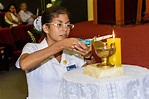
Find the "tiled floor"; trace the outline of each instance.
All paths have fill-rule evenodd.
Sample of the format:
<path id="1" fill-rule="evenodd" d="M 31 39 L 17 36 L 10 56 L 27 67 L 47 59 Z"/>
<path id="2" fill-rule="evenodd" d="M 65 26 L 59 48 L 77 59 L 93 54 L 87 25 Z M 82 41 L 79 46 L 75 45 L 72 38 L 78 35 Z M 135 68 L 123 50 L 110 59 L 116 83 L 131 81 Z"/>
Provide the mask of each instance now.
<path id="1" fill-rule="evenodd" d="M 16 68 L 14 67 L 16 66 L 10 66 L 10 71 L 0 71 L 0 99 L 25 99 L 25 98 L 27 95 L 27 87 L 26 82 L 25 75 L 23 71 Z"/>

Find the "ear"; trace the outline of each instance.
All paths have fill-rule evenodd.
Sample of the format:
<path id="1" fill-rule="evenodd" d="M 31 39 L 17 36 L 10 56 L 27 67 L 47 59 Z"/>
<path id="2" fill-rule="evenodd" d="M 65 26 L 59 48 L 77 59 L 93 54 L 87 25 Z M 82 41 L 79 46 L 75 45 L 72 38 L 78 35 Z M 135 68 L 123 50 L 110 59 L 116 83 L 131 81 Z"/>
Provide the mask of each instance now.
<path id="1" fill-rule="evenodd" d="M 44 24 L 43 26 L 43 30 L 47 35 L 49 33 L 48 29 L 49 29 L 47 25 Z"/>

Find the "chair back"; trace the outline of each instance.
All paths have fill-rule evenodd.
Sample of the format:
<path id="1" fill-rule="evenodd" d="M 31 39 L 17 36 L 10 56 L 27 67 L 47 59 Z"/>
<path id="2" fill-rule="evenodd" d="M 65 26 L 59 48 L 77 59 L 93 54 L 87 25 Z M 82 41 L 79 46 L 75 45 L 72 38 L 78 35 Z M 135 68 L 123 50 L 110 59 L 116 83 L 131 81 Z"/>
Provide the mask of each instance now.
<path id="1" fill-rule="evenodd" d="M 14 39 L 9 28 L 7 27 L 3 28 L 0 28 L 0 44 L 5 45 L 5 44 L 9 44 L 13 45 L 14 43 Z"/>

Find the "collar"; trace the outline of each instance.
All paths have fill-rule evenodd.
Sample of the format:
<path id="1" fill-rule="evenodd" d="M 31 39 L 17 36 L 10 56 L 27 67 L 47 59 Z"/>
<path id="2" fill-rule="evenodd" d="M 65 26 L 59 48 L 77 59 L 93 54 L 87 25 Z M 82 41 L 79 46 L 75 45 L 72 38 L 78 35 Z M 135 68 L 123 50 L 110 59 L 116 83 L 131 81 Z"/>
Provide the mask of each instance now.
<path id="1" fill-rule="evenodd" d="M 46 37 L 45 37 L 40 44 L 41 44 L 45 47 L 48 47 L 48 44 L 46 40 Z"/>

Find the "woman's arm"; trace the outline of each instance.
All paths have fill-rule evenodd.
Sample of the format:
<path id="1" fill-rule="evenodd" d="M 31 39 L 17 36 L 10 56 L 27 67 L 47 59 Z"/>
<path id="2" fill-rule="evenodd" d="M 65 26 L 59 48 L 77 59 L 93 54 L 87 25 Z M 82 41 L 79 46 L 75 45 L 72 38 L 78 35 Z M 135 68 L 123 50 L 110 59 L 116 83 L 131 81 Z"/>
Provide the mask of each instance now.
<path id="1" fill-rule="evenodd" d="M 86 62 L 87 63 L 83 65 L 85 66 L 91 64 L 97 63 L 96 62 L 96 61 L 92 53 L 90 56 L 86 57 L 84 57 L 84 59 Z"/>
<path id="2" fill-rule="evenodd" d="M 22 24 L 22 21 L 20 17 L 19 16 L 18 14 L 17 16 L 19 25 L 20 24 Z"/>
<path id="3" fill-rule="evenodd" d="M 62 50 L 63 49 L 61 45 L 60 47 L 59 41 L 58 43 L 53 44 L 49 46 L 48 47 L 38 51 L 34 52 L 31 54 L 23 54 L 20 59 L 20 65 L 21 69 L 25 70 L 29 70 L 36 67 L 42 63 L 44 61 L 49 58 L 51 57 L 49 56 L 52 56 L 56 53 Z"/>
<path id="4" fill-rule="evenodd" d="M 67 49 L 70 50 L 74 49 L 74 45 L 76 45 L 79 41 L 75 38 L 67 38 L 69 39 L 65 39 L 54 43 L 48 46 L 48 47 L 38 51 L 34 52 L 31 54 L 27 54 L 27 53 L 22 55 L 20 58 L 20 67 L 24 70 L 29 70 L 38 66 L 43 62 L 50 57 L 63 50 L 63 49 Z"/>
<path id="5" fill-rule="evenodd" d="M 13 19 L 10 13 L 11 12 L 6 12 L 6 14 L 5 14 L 8 19 L 9 20 L 13 23 L 18 24 L 18 22 Z"/>

